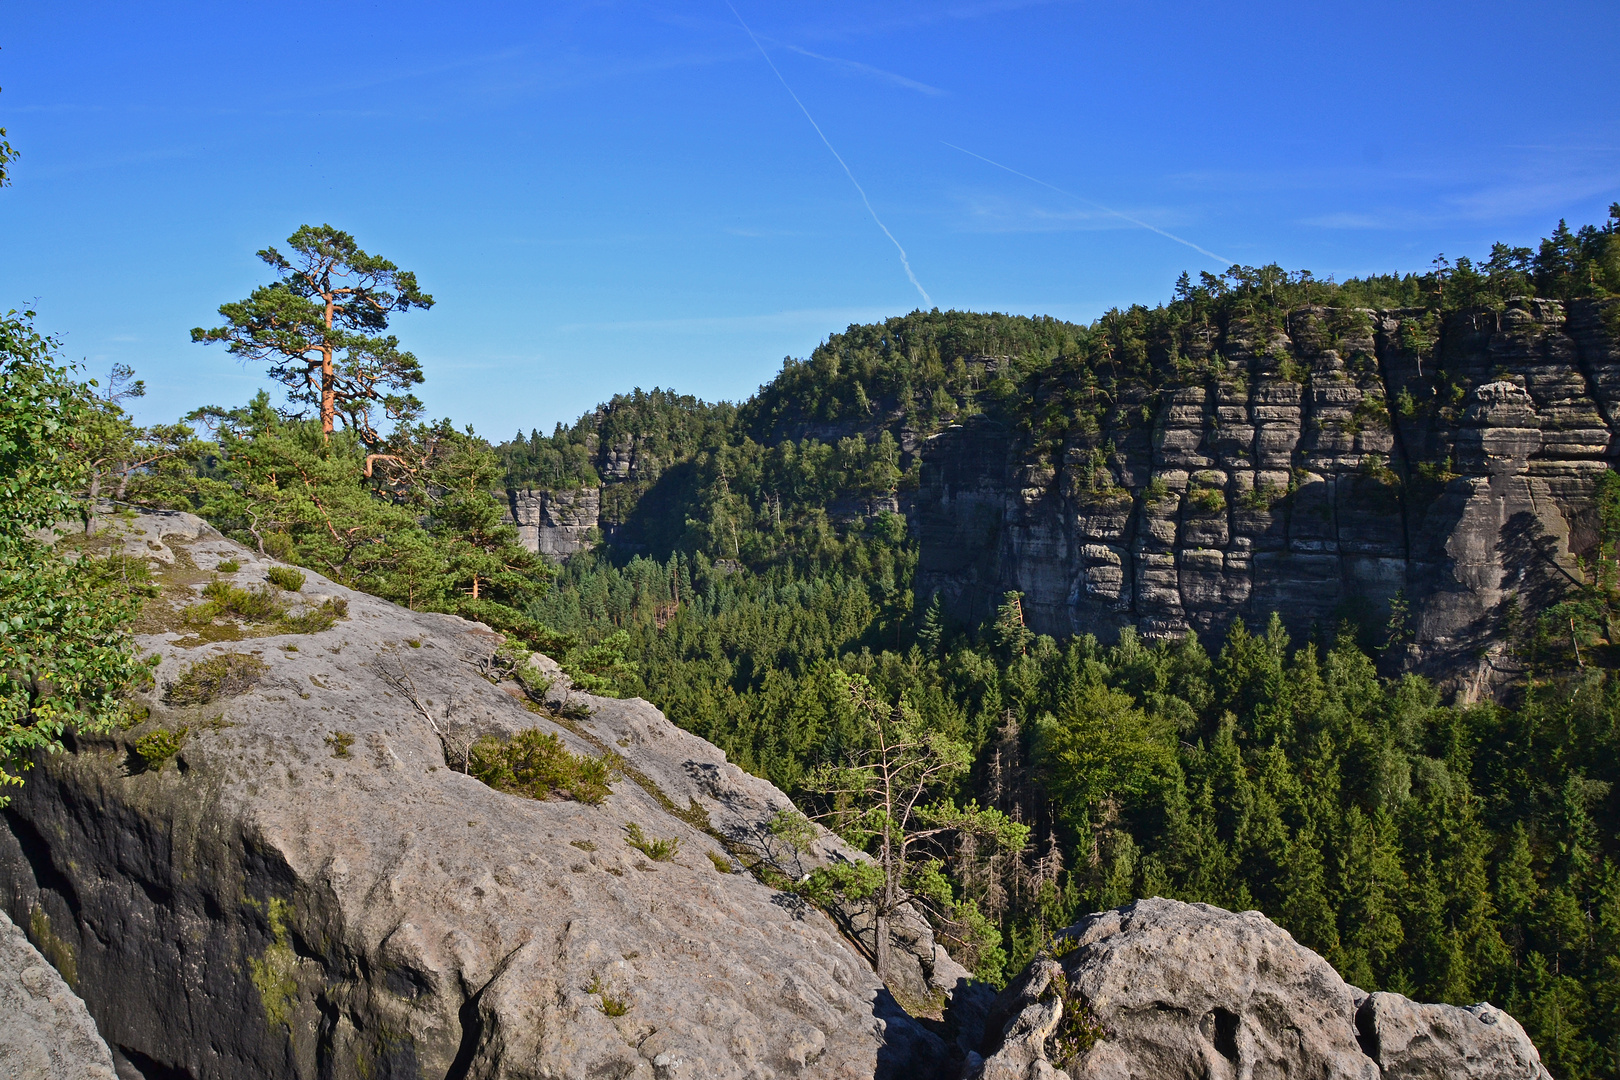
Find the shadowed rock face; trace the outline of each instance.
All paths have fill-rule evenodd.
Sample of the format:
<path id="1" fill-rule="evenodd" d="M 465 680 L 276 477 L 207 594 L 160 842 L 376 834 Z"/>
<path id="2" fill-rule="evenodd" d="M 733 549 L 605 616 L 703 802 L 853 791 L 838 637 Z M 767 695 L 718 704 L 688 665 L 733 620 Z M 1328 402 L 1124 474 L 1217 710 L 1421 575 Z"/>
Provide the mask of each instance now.
<path id="1" fill-rule="evenodd" d="M 0 911 L 0 1076 L 33 1080 L 115 1080 L 114 1065 L 108 1048 L 83 1004 L 59 974 L 4 913 Z M 36 932 L 43 936 L 51 933 L 46 925 L 37 925 Z"/>
<path id="2" fill-rule="evenodd" d="M 680 1078 L 932 1076 L 944 1062 L 944 1045 L 899 1008 L 858 949 L 823 914 L 709 858 L 734 864 L 788 799 L 643 703 L 568 695 L 574 720 L 556 719 L 486 667 L 499 639 L 484 627 L 449 616 L 413 613 L 307 573 L 297 605 L 344 598 L 348 617 L 320 633 L 276 634 L 273 627 L 214 628 L 233 640 L 203 642 L 177 615 L 226 559 L 241 564 L 226 580 L 256 588 L 271 565 L 188 515 L 151 514 L 120 523 L 126 550 L 152 556 L 164 590 L 143 616 L 142 650 L 159 657 L 147 720 L 110 736 L 76 738 L 66 753 L 39 760 L 13 798 L 0 833 L 0 902 L 23 927 L 49 927 L 40 949 L 73 972 L 88 1007 L 112 1047 L 151 1076 L 207 1078 L 281 1077 Z M 473 739 L 540 727 L 579 753 L 619 752 L 630 766 L 601 806 L 502 794 L 449 766 Z M 176 706 L 169 690 L 193 664 L 229 652 L 254 654 L 264 666 L 252 688 L 222 700 Z M 964 976 L 919 926 L 897 992 L 932 998 Z M 133 748 L 156 727 L 186 734 L 177 755 L 153 768 Z M 625 843 L 630 822 L 655 839 L 679 839 L 673 859 L 655 862 Z M 803 858 L 823 861 L 837 841 L 824 835 Z"/>
<path id="3" fill-rule="evenodd" d="M 1349 616 L 1383 622 L 1398 591 L 1411 603 L 1413 641 L 1391 662 L 1437 675 L 1476 693 L 1491 682 L 1492 640 L 1513 597 L 1529 604 L 1560 594 L 1576 573 L 1574 557 L 1595 544 L 1592 485 L 1613 459 L 1620 411 L 1620 351 L 1603 318 L 1605 302 L 1514 300 L 1503 312 L 1458 313 L 1443 327 L 1431 356 L 1403 347 L 1402 324 L 1422 312 L 1301 309 L 1269 341 L 1235 323 L 1210 344 L 1226 361 L 1227 372 L 1206 386 L 1122 396 L 1098 432 L 1071 439 L 1051 456 L 1034 456 L 1015 434 L 981 417 L 931 438 L 924 447 L 922 487 L 910 509 L 921 543 L 918 595 L 940 593 L 958 620 L 987 618 L 1006 589 L 1023 591 L 1026 620 L 1040 632 L 1106 635 L 1128 626 L 1149 637 L 1223 631 L 1236 618 L 1259 621 L 1275 609 L 1296 633 Z"/>
<path id="4" fill-rule="evenodd" d="M 1061 959 L 1037 959 L 992 1005 L 982 1059 L 969 1064 L 969 1080 L 1032 1080 L 1061 1077 L 1079 1080 L 1220 1080 L 1242 1077 L 1360 1078 L 1364 1080 L 1550 1080 L 1534 1047 L 1511 1016 L 1485 1004 L 1465 1008 L 1418 1004 L 1396 994 L 1365 994 L 1344 982 L 1328 963 L 1257 912 L 1233 913 L 1205 905 L 1153 899 L 1094 915 L 1061 934 Z"/>

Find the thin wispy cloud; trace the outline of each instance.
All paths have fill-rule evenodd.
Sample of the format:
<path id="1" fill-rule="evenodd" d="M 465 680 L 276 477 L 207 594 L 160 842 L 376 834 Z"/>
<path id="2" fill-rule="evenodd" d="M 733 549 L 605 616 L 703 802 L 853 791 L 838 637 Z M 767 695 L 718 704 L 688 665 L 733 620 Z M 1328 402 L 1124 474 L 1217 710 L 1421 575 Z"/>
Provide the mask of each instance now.
<path id="1" fill-rule="evenodd" d="M 944 141 L 944 145 L 1072 199 L 1085 203 L 1105 213 L 1183 245 L 1227 267 L 1234 263 L 1194 243 L 1131 215 L 1127 214 L 1085 197 L 1076 194 L 949 142 Z"/>
<path id="2" fill-rule="evenodd" d="M 946 96 L 947 91 L 898 74 L 857 61 L 823 55 L 789 43 L 772 42 L 782 47 L 806 57 L 834 65 L 850 72 L 867 76 L 931 96 Z"/>
<path id="3" fill-rule="evenodd" d="M 1090 208 L 1060 208 L 1012 198 L 974 196 L 964 200 L 965 218 L 964 231 L 987 233 L 1040 233 L 1121 230 L 1136 229 L 1135 225 L 1121 216 Z M 1150 214 L 1161 221 L 1166 216 L 1159 211 L 1136 207 L 1131 209 L 1135 215 Z"/>
<path id="4" fill-rule="evenodd" d="M 648 331 L 701 333 L 724 332 L 748 332 L 800 327 L 809 325 L 842 327 L 854 323 L 879 320 L 891 313 L 887 308 L 823 308 L 801 309 L 736 316 L 698 316 L 656 319 L 613 320 L 561 324 L 555 328 L 558 333 L 617 331 Z"/>

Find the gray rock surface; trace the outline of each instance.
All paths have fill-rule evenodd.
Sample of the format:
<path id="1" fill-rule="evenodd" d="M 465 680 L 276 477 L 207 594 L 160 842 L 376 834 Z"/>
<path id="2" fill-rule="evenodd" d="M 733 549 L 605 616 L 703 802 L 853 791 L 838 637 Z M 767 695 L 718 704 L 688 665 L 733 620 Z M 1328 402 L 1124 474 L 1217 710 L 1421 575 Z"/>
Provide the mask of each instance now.
<path id="1" fill-rule="evenodd" d="M 1361 1007 L 1357 1020 L 1383 1070 L 1384 1080 L 1551 1080 L 1530 1040 L 1514 1017 L 1488 1004 L 1461 1007 L 1439 1004 L 1419 1004 L 1397 994 L 1373 993 Z"/>
<path id="2" fill-rule="evenodd" d="M 1257 912 L 1232 913 L 1206 905 L 1151 899 L 1093 916 L 1060 934 L 1060 957 L 1038 959 L 1007 987 L 991 1009 L 981 1061 L 968 1073 L 975 1080 L 1029 1080 L 1062 1076 L 1078 1080 L 1222 1080 L 1240 1077 L 1292 1077 L 1424 1080 L 1541 1080 L 1547 1076 L 1534 1047 L 1514 1019 L 1487 1004 L 1464 1008 L 1418 1004 L 1393 994 L 1366 995 L 1345 983 L 1328 963 Z"/>
<path id="3" fill-rule="evenodd" d="M 164 593 L 147 604 L 139 647 L 159 659 L 140 723 L 107 736 L 77 736 L 66 753 L 38 761 L 7 811 L 0 837 L 0 907 L 49 929 L 46 954 L 76 970 L 79 989 L 111 1046 L 150 1074 L 196 1078 L 425 1076 L 686 1078 L 931 1076 L 944 1061 L 944 1044 L 896 1005 L 861 953 L 828 918 L 734 869 L 763 813 L 790 806 L 780 792 L 730 766 L 715 748 L 678 730 L 647 704 L 568 694 L 573 719 L 556 717 L 490 664 L 499 635 L 454 617 L 410 612 L 307 573 L 297 605 L 347 600 L 347 617 L 325 632 L 283 635 L 274 625 L 191 628 L 180 616 L 225 559 L 241 567 L 225 578 L 258 588 L 271 564 L 184 514 L 113 518 L 100 540 L 152 555 Z M 615 749 L 629 765 L 602 806 L 504 795 L 463 774 L 454 760 L 474 738 L 535 728 L 554 733 L 579 754 Z M 232 652 L 255 655 L 266 667 L 250 690 L 206 704 L 174 705 L 170 689 L 194 663 Z M 153 768 L 133 748 L 156 728 L 186 732 L 178 754 Z M 654 862 L 626 843 L 628 823 L 680 845 L 671 861 Z M 918 960 L 917 979 L 948 981 L 961 969 Z"/>
<path id="4" fill-rule="evenodd" d="M 58 973 L 4 913 L 0 911 L 0 1078 L 7 1080 L 115 1080 L 112 1056 L 84 1005 Z"/>

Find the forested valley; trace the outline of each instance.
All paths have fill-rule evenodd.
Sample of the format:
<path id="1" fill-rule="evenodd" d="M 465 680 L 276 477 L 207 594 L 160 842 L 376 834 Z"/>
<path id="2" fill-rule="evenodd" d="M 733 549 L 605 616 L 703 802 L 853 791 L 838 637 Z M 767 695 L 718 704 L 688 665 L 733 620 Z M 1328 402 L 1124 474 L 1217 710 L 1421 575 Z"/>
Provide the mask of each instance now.
<path id="1" fill-rule="evenodd" d="M 1558 229 L 1535 250 L 1497 245 L 1485 260 L 1438 260 L 1432 271 L 1333 282 L 1271 266 L 1181 278 L 1169 303 L 1111 311 L 1091 325 L 1005 315 L 923 311 L 835 334 L 741 404 L 707 403 L 663 389 L 618 395 L 574 424 L 493 444 L 448 420 L 426 423 L 408 390 L 423 374 L 397 347 L 349 413 L 311 396 L 202 409 L 174 424 L 140 427 L 127 408 L 142 386 L 122 368 L 89 384 L 21 314 L 6 321 L 7 398 L 23 386 L 72 405 L 59 444 L 74 496 L 195 512 L 241 543 L 403 605 L 472 617 L 558 660 L 582 691 L 645 698 L 816 813 L 837 808 L 815 779 L 867 739 L 847 676 L 862 675 L 884 702 L 965 751 L 971 764 L 940 796 L 1028 826 L 1022 849 L 964 839 L 917 865 L 910 886 L 960 960 L 991 983 L 1013 975 L 1055 931 L 1088 912 L 1153 895 L 1263 911 L 1359 986 L 1460 1004 L 1489 1000 L 1521 1019 L 1557 1077 L 1620 1077 L 1620 478 L 1607 473 L 1597 489 L 1598 547 L 1560 605 L 1522 613 L 1511 644 L 1526 674 L 1498 700 L 1455 701 L 1430 682 L 1382 663 L 1405 627 L 1356 614 L 1292 638 L 1279 621 L 1235 627 L 1221 640 L 1038 636 L 1026 626 L 1017 592 L 981 625 L 959 625 L 916 587 L 917 546 L 903 507 L 920 480 L 922 440 L 977 413 L 996 416 L 1030 445 L 1059 442 L 1132 387 L 1153 394 L 1209 378 L 1211 360 L 1187 345 L 1218 324 L 1278 325 L 1295 307 L 1416 309 L 1435 328 L 1450 313 L 1530 297 L 1620 297 L 1620 204 L 1605 225 Z M 511 491 L 600 489 L 600 530 L 560 566 L 524 548 L 507 514 Z M 77 567 L 70 588 L 134 609 L 140 597 L 115 568 Z M 1398 409 L 1454 408 L 1463 388 L 1444 386 Z M 411 281 L 391 283 L 400 304 L 430 305 Z M 371 422 L 372 402 L 396 422 L 385 432 Z M 1620 302 L 1608 301 L 1606 319 L 1620 333 Z M 11 739 L 12 755 L 42 743 Z"/>

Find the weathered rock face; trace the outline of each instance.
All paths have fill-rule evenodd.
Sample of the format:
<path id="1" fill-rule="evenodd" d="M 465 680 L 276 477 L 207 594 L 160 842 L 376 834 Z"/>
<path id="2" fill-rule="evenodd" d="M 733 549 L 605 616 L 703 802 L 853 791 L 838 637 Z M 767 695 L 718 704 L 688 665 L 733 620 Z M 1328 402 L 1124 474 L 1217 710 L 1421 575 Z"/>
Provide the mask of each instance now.
<path id="1" fill-rule="evenodd" d="M 109 1051 L 84 1005 L 58 973 L 4 913 L 0 911 L 0 1076 L 33 1080 L 115 1080 L 114 1065 Z M 35 933 L 49 934 L 49 928 L 41 925 Z"/>
<path id="2" fill-rule="evenodd" d="M 1500 312 L 1463 313 L 1443 326 L 1431 357 L 1402 326 L 1421 312 L 1300 310 L 1267 341 L 1244 325 L 1228 326 L 1209 347 L 1225 359 L 1225 372 L 1206 386 L 1121 396 L 1097 431 L 1071 439 L 1050 456 L 1033 456 L 1015 434 L 982 417 L 933 437 L 925 446 L 922 487 L 909 508 L 921 540 L 918 595 L 938 592 L 959 620 L 985 619 L 1006 590 L 1022 590 L 1026 619 L 1040 632 L 1108 635 L 1127 625 L 1148 636 L 1221 632 L 1236 618 L 1260 620 L 1277 610 L 1296 633 L 1358 613 L 1382 621 L 1397 591 L 1411 604 L 1413 641 L 1398 662 L 1478 687 L 1490 681 L 1493 637 L 1514 596 L 1529 604 L 1559 592 L 1575 575 L 1574 557 L 1596 543 L 1590 496 L 1595 479 L 1614 461 L 1620 418 L 1620 351 L 1603 318 L 1604 302 L 1517 300 Z"/>
<path id="3" fill-rule="evenodd" d="M 570 491 L 545 491 L 525 490 L 508 492 L 508 517 L 516 525 L 521 543 L 530 550 L 561 561 L 575 553 L 593 547 L 593 536 L 598 528 L 600 511 L 600 488 L 586 487 Z"/>
<path id="4" fill-rule="evenodd" d="M 788 800 L 766 782 L 742 774 L 715 748 L 675 728 L 646 702 L 590 698 L 553 683 L 569 714 L 557 718 L 488 666 L 498 637 L 456 617 L 412 613 L 308 573 L 299 603 L 344 598 L 348 617 L 326 631 L 203 641 L 185 625 L 136 639 L 159 659 L 147 720 L 111 736 L 77 738 L 67 753 L 38 761 L 7 810 L 0 838 L 0 902 L 23 926 L 49 928 L 41 949 L 76 972 L 77 986 L 110 1045 L 152 1077 L 204 1077 L 852 1077 L 933 1075 L 945 1061 L 944 1045 L 897 1006 L 858 949 L 823 915 L 735 869 Z M 527 799 L 495 791 L 451 766 L 474 738 L 540 727 L 580 753 L 620 752 L 628 766 L 602 806 Z M 271 564 L 186 515 L 145 515 L 130 523 L 127 548 L 156 558 L 165 595 L 148 603 L 148 623 L 191 598 L 225 558 L 241 565 L 227 580 L 256 586 Z M 194 663 L 229 652 L 252 654 L 265 665 L 252 688 L 223 700 L 177 705 L 172 687 Z M 911 949 L 914 993 L 936 998 L 966 974 L 936 951 L 925 926 Z M 177 755 L 153 768 L 133 747 L 158 727 L 186 734 Z M 670 861 L 653 861 L 627 843 L 627 823 L 680 844 Z M 826 858 L 833 841 L 823 836 L 803 858 Z"/>
<path id="5" fill-rule="evenodd" d="M 1090 1080 L 1218 1080 L 1241 1077 L 1288 1077 L 1453 1080 L 1550 1080 L 1535 1049 L 1515 1020 L 1486 1004 L 1466 1008 L 1418 1004 L 1393 994 L 1366 995 L 1343 981 L 1330 965 L 1257 912 L 1232 913 L 1205 905 L 1153 899 L 1092 916 L 1061 934 L 1062 957 L 1038 960 L 1005 990 L 991 1010 L 983 1060 L 969 1070 L 974 1080 L 1032 1080 L 1059 1077 Z"/>

